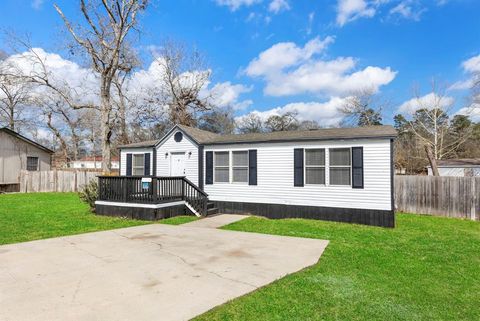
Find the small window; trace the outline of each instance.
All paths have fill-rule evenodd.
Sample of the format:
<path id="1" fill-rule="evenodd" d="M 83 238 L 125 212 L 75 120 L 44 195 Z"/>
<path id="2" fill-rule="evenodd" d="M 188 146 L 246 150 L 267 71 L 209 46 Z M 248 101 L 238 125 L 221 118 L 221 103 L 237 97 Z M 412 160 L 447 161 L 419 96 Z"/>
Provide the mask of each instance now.
<path id="1" fill-rule="evenodd" d="M 305 149 L 305 174 L 306 184 L 325 184 L 325 149 Z"/>
<path id="2" fill-rule="evenodd" d="M 28 156 L 27 159 L 27 171 L 38 171 L 38 157 L 32 157 Z"/>
<path id="3" fill-rule="evenodd" d="M 132 175 L 137 176 L 142 176 L 146 173 L 144 173 L 144 169 L 145 163 L 144 154 L 133 154 Z"/>
<path id="4" fill-rule="evenodd" d="M 229 182 L 229 168 L 230 164 L 229 159 L 229 152 L 215 152 L 214 162 L 215 166 L 215 182 Z"/>
<path id="5" fill-rule="evenodd" d="M 233 152 L 232 153 L 232 174 L 233 182 L 242 182 L 247 183 L 248 181 L 248 167 L 249 163 L 248 158 L 248 151 L 235 151 Z"/>
<path id="6" fill-rule="evenodd" d="M 330 185 L 351 185 L 351 152 L 350 148 L 337 148 L 329 150 L 330 178 Z"/>

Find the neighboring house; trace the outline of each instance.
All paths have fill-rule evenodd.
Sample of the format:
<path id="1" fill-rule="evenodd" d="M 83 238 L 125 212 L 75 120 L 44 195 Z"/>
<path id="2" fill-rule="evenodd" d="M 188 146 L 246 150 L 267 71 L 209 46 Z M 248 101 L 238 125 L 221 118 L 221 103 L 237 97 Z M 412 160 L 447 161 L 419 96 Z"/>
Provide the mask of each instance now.
<path id="1" fill-rule="evenodd" d="M 7 128 L 0 128 L 0 190 L 7 191 L 17 191 L 19 186 L 20 170 L 26 170 L 31 171 L 50 170 L 51 166 L 51 157 L 53 151 Z"/>
<path id="2" fill-rule="evenodd" d="M 221 213 L 246 213 L 274 218 L 286 218 L 295 217 L 321 219 L 394 227 L 393 172 L 393 141 L 396 136 L 396 130 L 390 126 L 324 129 L 305 131 L 220 135 L 190 127 L 177 125 L 159 140 L 120 146 L 120 176 L 133 176 L 120 185 L 121 178 L 101 178 L 101 196 L 96 206 L 101 214 L 111 215 L 129 207 L 131 217 L 142 217 L 139 213 L 131 213 L 131 208 L 151 208 L 158 205 L 141 204 L 155 202 L 155 198 L 148 197 L 138 186 L 142 186 L 157 198 L 165 202 L 165 195 L 176 195 L 188 205 L 199 200 L 205 192 Z M 185 175 L 184 185 L 175 186 L 174 181 Z M 154 176 L 153 187 L 149 190 L 150 178 L 141 177 Z M 186 186 L 197 196 L 191 196 L 185 190 Z M 110 202 L 113 200 L 125 200 L 122 202 Z M 131 184 L 136 178 L 138 183 Z"/>
<path id="3" fill-rule="evenodd" d="M 473 177 L 475 176 L 480 177 L 480 159 L 450 159 L 446 160 L 437 160 L 437 165 L 440 176 L 446 176 L 469 177 Z M 430 166 L 428 166 L 428 175 L 431 176 L 434 175 Z"/>
<path id="4" fill-rule="evenodd" d="M 87 156 L 78 160 L 70 161 L 69 166 L 70 168 L 79 169 L 101 169 L 102 167 L 102 157 L 100 156 Z M 112 169 L 119 169 L 119 158 L 117 157 L 112 157 L 111 160 L 111 165 Z"/>

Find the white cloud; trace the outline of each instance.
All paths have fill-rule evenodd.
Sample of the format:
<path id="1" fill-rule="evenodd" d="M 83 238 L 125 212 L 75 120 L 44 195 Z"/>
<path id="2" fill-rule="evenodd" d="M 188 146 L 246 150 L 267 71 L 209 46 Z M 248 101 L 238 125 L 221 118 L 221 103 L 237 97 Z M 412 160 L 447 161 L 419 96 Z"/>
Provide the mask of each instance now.
<path id="1" fill-rule="evenodd" d="M 44 0 L 32 0 L 31 4 L 32 8 L 36 9 L 34 10 L 38 10 L 40 9 L 44 2 Z"/>
<path id="2" fill-rule="evenodd" d="M 470 73 L 476 73 L 480 72 L 480 55 L 476 56 L 475 56 L 467 60 L 462 63 L 462 66 L 465 72 Z"/>
<path id="3" fill-rule="evenodd" d="M 278 43 L 266 50 L 260 53 L 259 57 L 251 61 L 246 69 L 246 74 L 250 76 L 261 76 L 280 71 L 284 68 L 289 67 L 308 60 L 315 54 L 321 53 L 334 39 L 330 36 L 321 41 L 318 37 L 307 42 L 303 48 L 298 47 L 294 42 L 288 42 Z"/>
<path id="4" fill-rule="evenodd" d="M 459 110 L 456 114 L 469 116 L 472 121 L 476 122 L 480 122 L 480 104 L 473 104 L 470 106 L 464 107 Z"/>
<path id="5" fill-rule="evenodd" d="M 376 11 L 375 7 L 371 5 L 365 0 L 338 0 L 337 7 L 337 14 L 336 21 L 339 26 L 343 26 L 347 23 L 357 19 L 361 17 L 372 17 L 375 15 Z"/>
<path id="6" fill-rule="evenodd" d="M 475 78 L 477 74 L 480 74 L 480 55 L 476 55 L 466 60 L 461 63 L 462 68 L 469 78 L 455 82 L 452 86 L 449 87 L 450 90 L 466 90 L 471 89 L 474 84 Z"/>
<path id="7" fill-rule="evenodd" d="M 399 106 L 398 111 L 402 113 L 406 113 L 411 114 L 415 113 L 416 110 L 423 109 L 430 109 L 437 108 L 446 109 L 450 107 L 454 104 L 454 98 L 449 96 L 440 96 L 432 92 L 421 97 L 411 99 L 405 102 Z"/>
<path id="8" fill-rule="evenodd" d="M 367 87 L 378 91 L 379 87 L 389 83 L 396 77 L 396 72 L 392 71 L 389 67 L 385 68 L 370 66 L 360 70 L 356 69 L 357 61 L 351 57 L 341 57 L 331 60 L 324 60 L 316 58 L 318 54 L 322 53 L 329 44 L 333 42 L 333 37 L 328 37 L 323 40 L 316 38 L 306 43 L 304 47 L 299 47 L 293 43 L 279 43 L 261 53 L 258 57 L 251 61 L 245 71 L 250 77 L 260 77 L 267 82 L 263 93 L 273 96 L 282 96 L 308 93 L 326 96 L 344 96 Z"/>
<path id="9" fill-rule="evenodd" d="M 299 121 L 308 120 L 316 120 L 321 126 L 326 127 L 338 126 L 341 122 L 343 118 L 343 114 L 338 110 L 345 104 L 345 98 L 333 97 L 329 101 L 323 102 L 300 102 L 292 103 L 282 106 L 263 111 L 255 110 L 251 112 L 259 116 L 263 120 L 264 120 L 273 115 L 280 115 L 289 112 L 297 112 L 298 116 L 297 117 Z M 245 115 L 236 118 L 237 121 L 241 121 Z"/>
<path id="10" fill-rule="evenodd" d="M 15 69 L 15 72 L 19 72 L 24 75 L 43 75 L 44 71 L 39 63 L 39 59 L 42 61 L 48 74 L 48 78 L 51 83 L 58 87 L 63 87 L 67 86 L 73 89 L 71 92 L 72 98 L 79 102 L 86 103 L 91 103 L 96 101 L 97 97 L 96 93 L 98 86 L 98 79 L 93 71 L 88 68 L 84 68 L 72 61 L 63 58 L 59 55 L 54 53 L 49 53 L 41 48 L 32 48 L 31 51 L 25 52 L 8 57 L 4 62 L 5 65 Z M 44 88 L 39 91 L 44 94 Z"/>
<path id="11" fill-rule="evenodd" d="M 240 95 L 250 92 L 254 87 L 248 87 L 241 84 L 233 84 L 228 81 L 226 82 L 218 83 L 211 88 L 210 92 L 214 100 L 214 104 L 220 107 L 231 107 L 236 110 L 243 110 L 252 104 L 252 100 L 246 100 L 240 101 L 239 99 Z"/>
<path id="12" fill-rule="evenodd" d="M 263 0 L 215 0 L 216 3 L 221 6 L 228 6 L 231 11 L 235 11 L 239 9 L 240 7 L 245 6 L 247 7 L 258 3 L 262 1 Z"/>
<path id="13" fill-rule="evenodd" d="M 308 22 L 306 30 L 306 34 L 311 36 L 313 24 L 315 17 L 315 12 L 310 12 L 308 16 Z"/>
<path id="14" fill-rule="evenodd" d="M 269 5 L 268 9 L 269 11 L 274 13 L 277 14 L 282 11 L 285 11 L 290 10 L 290 6 L 287 0 L 272 0 Z"/>
<path id="15" fill-rule="evenodd" d="M 413 0 L 403 0 L 394 7 L 390 9 L 389 13 L 391 14 L 389 15 L 397 15 L 405 19 L 411 19 L 409 20 L 419 21 L 421 17 L 421 16 L 425 11 L 426 9 L 421 7 L 421 6 L 417 1 Z"/>

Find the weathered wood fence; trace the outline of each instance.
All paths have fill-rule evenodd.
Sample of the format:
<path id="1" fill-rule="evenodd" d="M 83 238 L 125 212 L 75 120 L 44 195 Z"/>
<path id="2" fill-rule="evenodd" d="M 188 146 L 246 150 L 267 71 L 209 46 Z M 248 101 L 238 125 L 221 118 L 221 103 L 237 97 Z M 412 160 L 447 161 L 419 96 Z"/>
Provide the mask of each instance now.
<path id="1" fill-rule="evenodd" d="M 21 171 L 20 176 L 20 192 L 77 192 L 86 184 L 102 173 L 87 171 L 70 171 L 52 170 L 50 171 Z"/>
<path id="2" fill-rule="evenodd" d="M 444 177 L 422 176 L 395 176 L 395 201 L 397 211 L 410 213 L 427 214 L 450 217 L 464 218 L 474 220 L 480 220 L 480 177 Z"/>

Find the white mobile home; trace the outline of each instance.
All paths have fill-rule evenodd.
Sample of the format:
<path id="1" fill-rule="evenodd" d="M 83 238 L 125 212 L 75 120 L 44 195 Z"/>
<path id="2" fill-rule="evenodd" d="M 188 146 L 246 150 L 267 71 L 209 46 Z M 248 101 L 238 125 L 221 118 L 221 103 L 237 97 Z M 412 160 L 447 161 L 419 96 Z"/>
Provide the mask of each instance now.
<path id="1" fill-rule="evenodd" d="M 303 217 L 384 226 L 394 226 L 393 178 L 392 152 L 396 131 L 390 126 L 324 129 L 305 131 L 220 135 L 194 128 L 178 125 L 171 129 L 161 140 L 125 145 L 120 148 L 120 175 L 127 177 L 144 177 L 144 187 L 148 187 L 149 177 L 183 177 L 205 195 L 221 213 L 246 213 L 274 218 Z M 123 205 L 107 199 L 101 205 L 117 206 L 117 210 Z M 155 183 L 155 193 L 166 188 L 162 183 Z M 100 208 L 101 212 L 108 214 L 106 210 Z M 141 203 L 137 197 L 133 202 Z"/>

